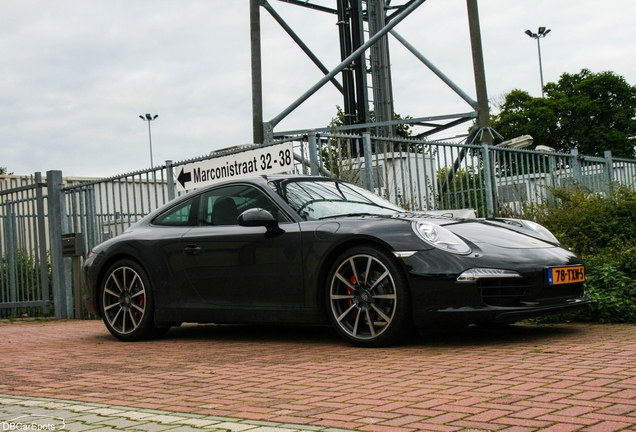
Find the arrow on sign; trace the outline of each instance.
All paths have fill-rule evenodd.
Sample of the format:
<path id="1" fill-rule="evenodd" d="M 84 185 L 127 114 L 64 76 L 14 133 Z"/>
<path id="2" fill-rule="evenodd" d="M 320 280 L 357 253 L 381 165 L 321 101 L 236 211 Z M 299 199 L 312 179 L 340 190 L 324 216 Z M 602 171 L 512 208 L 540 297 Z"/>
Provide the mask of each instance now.
<path id="1" fill-rule="evenodd" d="M 185 190 L 185 183 L 189 182 L 192 180 L 192 176 L 190 172 L 185 173 L 183 167 L 177 179 L 181 185 Z"/>

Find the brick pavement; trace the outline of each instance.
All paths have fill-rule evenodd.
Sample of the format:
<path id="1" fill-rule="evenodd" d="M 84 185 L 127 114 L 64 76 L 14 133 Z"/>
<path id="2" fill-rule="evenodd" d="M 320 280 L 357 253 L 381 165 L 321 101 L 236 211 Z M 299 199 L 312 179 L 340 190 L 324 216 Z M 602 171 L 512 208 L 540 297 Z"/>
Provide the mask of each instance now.
<path id="1" fill-rule="evenodd" d="M 211 422 L 218 418 L 255 427 L 312 430 L 413 431 L 503 430 L 508 431 L 636 431 L 636 327 L 627 325 L 595 325 L 565 324 L 550 326 L 518 325 L 502 331 L 473 327 L 442 334 L 418 336 L 403 346 L 381 349 L 361 349 L 348 346 L 329 328 L 229 326 L 187 326 L 172 330 L 163 339 L 140 343 L 121 343 L 112 338 L 100 321 L 57 321 L 7 322 L 0 322 L 0 395 L 42 398 L 105 405 L 113 409 L 157 411 Z"/>

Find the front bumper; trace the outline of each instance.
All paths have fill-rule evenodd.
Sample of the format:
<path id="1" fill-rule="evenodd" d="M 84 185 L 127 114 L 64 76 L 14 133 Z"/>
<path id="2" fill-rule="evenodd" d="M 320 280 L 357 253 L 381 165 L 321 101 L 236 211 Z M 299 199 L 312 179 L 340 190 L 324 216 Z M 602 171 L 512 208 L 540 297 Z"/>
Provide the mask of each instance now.
<path id="1" fill-rule="evenodd" d="M 86 287 L 82 299 L 85 307 L 87 311 L 94 315 L 99 316 L 98 307 L 96 300 L 97 296 L 96 290 L 97 278 L 95 272 L 95 267 L 94 262 L 97 258 L 97 255 L 91 255 L 85 259 L 82 269 L 82 276 L 84 280 L 84 287 Z"/>
<path id="2" fill-rule="evenodd" d="M 423 251 L 403 260 L 410 284 L 414 315 L 414 322 L 417 327 L 428 327 L 442 323 L 446 325 L 462 325 L 486 323 L 508 323 L 530 318 L 564 313 L 582 309 L 589 305 L 590 301 L 585 294 L 585 284 L 580 282 L 560 285 L 549 285 L 547 279 L 547 269 L 552 267 L 584 264 L 576 255 L 562 248 L 525 250 L 516 257 L 509 251 L 505 254 L 497 250 L 464 256 L 447 254 L 441 255 L 432 251 Z M 518 273 L 521 277 L 508 279 L 494 278 L 483 278 L 471 283 L 459 282 L 456 278 L 463 272 L 471 268 L 505 269 Z"/>

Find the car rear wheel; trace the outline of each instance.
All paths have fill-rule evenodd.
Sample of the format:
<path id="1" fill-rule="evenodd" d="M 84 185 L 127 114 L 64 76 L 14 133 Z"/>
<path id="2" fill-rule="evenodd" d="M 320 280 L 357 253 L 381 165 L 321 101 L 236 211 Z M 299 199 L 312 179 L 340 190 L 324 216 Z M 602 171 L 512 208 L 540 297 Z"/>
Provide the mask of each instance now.
<path id="1" fill-rule="evenodd" d="M 154 300 L 148 277 L 143 269 L 136 262 L 129 260 L 121 260 L 109 268 L 103 283 L 101 293 L 101 313 L 107 329 L 117 338 L 124 341 L 136 341 L 158 336 L 162 333 L 162 329 L 155 328 L 153 321 Z"/>
<path id="2" fill-rule="evenodd" d="M 376 247 L 365 246 L 353 248 L 345 252 L 336 260 L 329 273 L 327 303 L 330 320 L 338 332 L 346 339 L 356 346 L 377 347 L 394 343 L 407 334 L 412 326 L 411 313 L 411 306 L 406 279 L 400 266 L 391 255 Z"/>

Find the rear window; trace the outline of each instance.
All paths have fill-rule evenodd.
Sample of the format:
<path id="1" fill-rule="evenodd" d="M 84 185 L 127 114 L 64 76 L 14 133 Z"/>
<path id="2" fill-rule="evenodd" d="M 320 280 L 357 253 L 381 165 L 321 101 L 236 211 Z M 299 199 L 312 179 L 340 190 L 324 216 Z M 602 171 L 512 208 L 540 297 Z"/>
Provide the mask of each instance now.
<path id="1" fill-rule="evenodd" d="M 190 219 L 192 212 L 193 199 L 190 199 L 170 209 L 153 220 L 153 224 L 163 226 L 190 226 Z"/>

